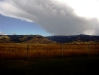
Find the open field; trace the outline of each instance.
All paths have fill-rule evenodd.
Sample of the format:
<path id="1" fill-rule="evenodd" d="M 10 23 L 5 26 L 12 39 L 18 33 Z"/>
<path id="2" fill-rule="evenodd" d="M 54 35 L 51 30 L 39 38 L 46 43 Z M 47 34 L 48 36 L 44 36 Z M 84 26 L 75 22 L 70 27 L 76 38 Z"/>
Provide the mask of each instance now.
<path id="1" fill-rule="evenodd" d="M 30 44 L 26 43 L 28 44 L 24 43 L 14 43 L 2 44 L 1 42 L 0 47 L 0 60 L 9 59 L 26 59 L 41 58 L 57 58 L 61 57 L 74 56 L 99 56 L 99 45 L 97 44 Z"/>
<path id="2" fill-rule="evenodd" d="M 11 75 L 21 75 L 19 74 L 26 75 L 81 75 L 92 74 L 94 75 L 99 74 L 97 67 L 98 69 L 99 67 L 99 45 L 97 44 L 88 45 L 82 44 L 76 45 L 78 44 L 70 44 L 72 45 L 66 44 L 28 44 L 14 43 L 11 43 L 7 44 L 0 44 L 0 75 L 10 74 Z M 39 59 L 34 59 L 37 58 Z M 12 59 L 14 60 L 11 60 Z M 28 59 L 30 60 L 27 60 Z"/>
<path id="3" fill-rule="evenodd" d="M 8 60 L 0 61 L 0 75 L 21 75 L 19 74 L 26 75 L 88 75 L 90 74 L 95 75 L 99 75 L 99 56 L 92 56 L 88 57 L 72 57 L 58 58 L 40 59 L 24 60 Z"/>

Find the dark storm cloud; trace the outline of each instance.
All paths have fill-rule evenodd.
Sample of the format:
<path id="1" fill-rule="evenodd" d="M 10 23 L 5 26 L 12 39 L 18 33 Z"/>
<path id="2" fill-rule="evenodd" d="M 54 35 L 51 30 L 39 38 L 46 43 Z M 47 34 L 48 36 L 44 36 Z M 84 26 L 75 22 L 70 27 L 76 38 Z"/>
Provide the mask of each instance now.
<path id="1" fill-rule="evenodd" d="M 0 2 L 0 14 L 7 16 L 16 18 L 24 20 L 31 22 L 34 22 L 38 24 L 44 29 L 48 32 L 54 34 L 65 35 L 82 34 L 82 33 L 89 34 L 99 34 L 98 31 L 99 33 L 99 28 L 97 28 L 99 23 L 97 19 L 88 19 L 81 17 L 79 17 L 77 16 L 72 8 L 67 6 L 68 5 L 63 5 L 56 0 L 6 0 L 2 2 Z"/>

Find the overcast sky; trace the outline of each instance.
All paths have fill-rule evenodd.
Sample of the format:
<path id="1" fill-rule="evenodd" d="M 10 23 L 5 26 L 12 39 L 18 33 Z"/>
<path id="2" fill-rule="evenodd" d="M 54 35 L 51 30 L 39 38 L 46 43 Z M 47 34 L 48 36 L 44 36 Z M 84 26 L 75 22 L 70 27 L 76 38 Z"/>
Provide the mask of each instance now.
<path id="1" fill-rule="evenodd" d="M 83 34 L 94 35 L 98 35 L 99 33 L 99 8 L 98 10 L 99 4 L 99 0 L 0 0 L 0 34 L 14 34 L 12 33 L 21 34 L 38 34 L 46 36 L 51 35 L 76 35 Z"/>

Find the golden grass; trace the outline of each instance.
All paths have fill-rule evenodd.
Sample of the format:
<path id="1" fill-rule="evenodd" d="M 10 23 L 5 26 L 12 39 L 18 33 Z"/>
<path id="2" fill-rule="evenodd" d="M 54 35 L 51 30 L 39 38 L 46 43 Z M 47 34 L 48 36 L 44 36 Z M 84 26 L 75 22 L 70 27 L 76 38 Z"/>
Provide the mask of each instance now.
<path id="1" fill-rule="evenodd" d="M 56 44 L 58 45 L 48 44 L 43 44 L 35 45 L 31 44 L 30 46 L 29 44 L 29 57 L 32 58 L 40 58 L 53 57 L 59 57 L 60 55 L 60 45 Z"/>
<path id="2" fill-rule="evenodd" d="M 70 44 L 72 45 L 68 44 L 30 44 L 26 43 L 28 44 L 24 43 L 25 44 L 21 43 L 23 44 L 19 43 L 15 43 L 3 44 L 1 42 L 0 47 L 0 59 L 24 59 L 31 58 L 29 59 L 36 58 L 46 58 L 59 57 L 74 56 L 92 56 L 99 55 L 99 46 L 98 44 L 94 45 L 92 44 L 93 45 L 79 44 L 80 45 L 74 44 Z"/>

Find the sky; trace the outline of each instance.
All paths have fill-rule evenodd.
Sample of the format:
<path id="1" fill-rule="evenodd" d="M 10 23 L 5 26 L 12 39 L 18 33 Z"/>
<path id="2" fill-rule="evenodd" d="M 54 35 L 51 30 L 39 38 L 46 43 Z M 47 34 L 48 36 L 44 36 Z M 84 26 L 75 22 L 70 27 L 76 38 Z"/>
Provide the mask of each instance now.
<path id="1" fill-rule="evenodd" d="M 99 8 L 99 0 L 0 0 L 0 35 L 11 35 L 15 34 L 20 35 L 40 35 L 46 36 L 55 35 L 77 35 L 81 34 L 94 35 L 99 35 Z"/>

